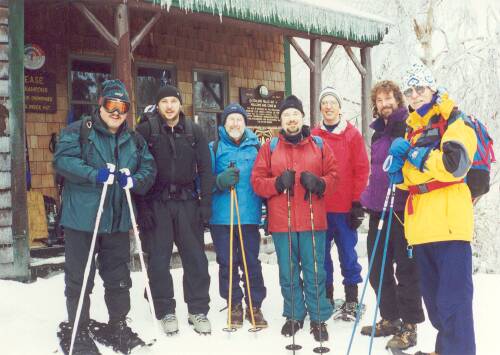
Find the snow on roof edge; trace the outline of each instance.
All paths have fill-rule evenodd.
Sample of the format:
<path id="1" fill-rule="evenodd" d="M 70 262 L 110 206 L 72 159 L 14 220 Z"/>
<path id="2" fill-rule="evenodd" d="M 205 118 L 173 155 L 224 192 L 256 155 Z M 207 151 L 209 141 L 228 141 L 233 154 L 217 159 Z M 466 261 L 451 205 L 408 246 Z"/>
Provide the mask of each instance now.
<path id="1" fill-rule="evenodd" d="M 329 35 L 353 41 L 368 42 L 380 42 L 391 23 L 379 17 L 358 11 L 343 4 L 334 4 L 336 8 L 318 5 L 306 0 L 159 0 L 162 6 L 168 9 L 173 5 L 186 11 L 197 12 L 209 11 L 222 17 L 229 12 L 234 13 L 241 19 L 250 21 L 271 23 L 283 27 L 289 26 L 301 31 Z"/>

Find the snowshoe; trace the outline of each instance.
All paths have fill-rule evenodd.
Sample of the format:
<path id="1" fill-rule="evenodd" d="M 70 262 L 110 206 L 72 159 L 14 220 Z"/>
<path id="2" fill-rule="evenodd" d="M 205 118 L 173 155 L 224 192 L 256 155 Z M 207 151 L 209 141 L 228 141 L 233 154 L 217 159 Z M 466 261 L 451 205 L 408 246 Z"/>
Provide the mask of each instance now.
<path id="1" fill-rule="evenodd" d="M 286 337 L 290 337 L 294 335 L 297 331 L 303 327 L 304 320 L 301 321 L 297 320 L 287 319 L 281 330 L 281 334 Z"/>
<path id="2" fill-rule="evenodd" d="M 176 316 L 175 313 L 170 313 L 172 314 L 167 314 L 159 321 L 164 332 L 167 336 L 172 336 L 178 333 L 179 332 L 178 321 Z"/>
<path id="3" fill-rule="evenodd" d="M 152 343 L 147 344 L 134 332 L 128 326 L 125 320 L 121 320 L 110 324 L 98 322 L 91 319 L 89 323 L 89 330 L 95 340 L 100 343 L 108 347 L 110 347 L 116 352 L 123 354 L 130 354 L 138 350 L 152 345 Z"/>
<path id="4" fill-rule="evenodd" d="M 314 337 L 315 341 L 319 342 L 328 341 L 329 336 L 325 322 L 319 322 L 311 321 L 310 326 L 310 333 L 312 333 Z"/>
<path id="5" fill-rule="evenodd" d="M 400 319 L 392 320 L 394 321 L 387 320 L 382 318 L 379 322 L 376 323 L 374 337 L 383 337 L 391 335 L 396 335 L 400 331 L 402 323 Z M 361 330 L 361 334 L 364 335 L 371 336 L 372 328 L 371 324 L 368 326 L 364 326 Z"/>
<path id="6" fill-rule="evenodd" d="M 358 302 L 344 302 L 333 315 L 334 320 L 342 320 L 347 322 L 356 320 L 358 313 L 358 308 L 360 313 L 360 318 L 362 317 L 365 311 L 365 305 L 363 304 L 360 305 Z"/>
<path id="7" fill-rule="evenodd" d="M 206 315 L 202 313 L 198 314 L 190 314 L 189 312 L 188 317 L 188 323 L 193 326 L 194 330 L 199 334 L 204 335 L 210 335 L 211 333 L 211 324 Z"/>
<path id="8" fill-rule="evenodd" d="M 81 326 L 82 329 L 79 329 L 76 335 L 73 348 L 73 355 L 101 355 L 96 345 L 90 336 L 88 328 L 85 326 Z M 69 354 L 72 334 L 73 326 L 67 322 L 61 322 L 59 325 L 59 329 L 57 333 L 61 350 L 65 355 Z"/>

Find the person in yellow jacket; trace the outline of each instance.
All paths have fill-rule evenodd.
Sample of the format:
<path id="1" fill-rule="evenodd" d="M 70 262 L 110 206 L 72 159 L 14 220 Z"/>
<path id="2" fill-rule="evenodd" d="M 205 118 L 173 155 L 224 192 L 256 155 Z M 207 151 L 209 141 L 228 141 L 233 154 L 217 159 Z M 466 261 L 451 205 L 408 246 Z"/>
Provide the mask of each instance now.
<path id="1" fill-rule="evenodd" d="M 438 331 L 435 347 L 433 354 L 446 355 L 476 355 L 473 320 L 472 301 L 473 296 L 471 243 L 473 230 L 473 205 L 470 191 L 464 180 L 473 160 L 477 145 L 476 133 L 468 124 L 466 118 L 446 92 L 437 89 L 431 71 L 421 63 L 415 63 L 404 73 L 402 85 L 403 92 L 410 106 L 410 114 L 407 120 L 408 129 L 406 139 L 398 138 L 392 143 L 389 153 L 393 158 L 387 172 L 394 183 L 399 183 L 398 188 L 410 190 L 405 210 L 405 233 L 409 246 L 409 255 L 413 247 L 419 268 L 421 291 L 430 321 Z M 415 355 L 430 354 L 418 351 Z"/>

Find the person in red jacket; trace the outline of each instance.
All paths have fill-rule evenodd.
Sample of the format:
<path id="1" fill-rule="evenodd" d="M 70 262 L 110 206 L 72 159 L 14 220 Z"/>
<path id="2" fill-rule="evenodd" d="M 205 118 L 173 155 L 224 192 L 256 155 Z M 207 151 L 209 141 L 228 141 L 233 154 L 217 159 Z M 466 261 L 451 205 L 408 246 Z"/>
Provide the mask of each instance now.
<path id="1" fill-rule="evenodd" d="M 356 318 L 356 311 L 358 304 L 358 288 L 357 284 L 362 282 L 361 269 L 355 248 L 358 238 L 356 229 L 361 225 L 364 215 L 360 201 L 360 196 L 367 184 L 369 172 L 369 163 L 363 139 L 359 131 L 341 116 L 341 99 L 333 87 L 326 87 L 320 94 L 319 100 L 322 119 L 318 127 L 312 129 L 312 134 L 321 137 L 333 152 L 338 164 L 339 181 L 334 192 L 325 196 L 328 226 L 325 251 L 326 289 L 327 296 L 333 303 L 333 264 L 331 256 L 331 245 L 334 240 L 338 250 L 345 294 L 345 301 L 335 317 L 348 321 Z"/>
<path id="2" fill-rule="evenodd" d="M 317 341 L 326 341 L 328 337 L 325 321 L 330 318 L 333 310 L 325 295 L 325 272 L 323 267 L 325 251 L 325 232 L 327 227 L 324 195 L 330 194 L 337 180 L 335 159 L 330 149 L 319 139 L 310 135 L 309 127 L 303 125 L 304 112 L 301 101 L 292 94 L 282 102 L 279 109 L 282 129 L 278 138 L 274 138 L 263 145 L 259 151 L 252 171 L 251 182 L 255 192 L 268 201 L 269 230 L 272 234 L 278 260 L 281 291 L 284 298 L 284 307 L 283 316 L 287 318 L 281 332 L 285 336 L 291 336 L 303 326 L 304 319 L 309 312 L 311 322 L 311 332 Z M 313 254 L 311 218 L 309 203 L 309 194 L 311 194 L 314 214 L 314 232 L 316 261 Z M 290 211 L 286 200 L 290 196 Z M 291 240 L 291 256 L 290 258 L 289 240 Z M 299 276 L 302 270 L 303 283 Z M 289 223 L 288 212 L 292 216 Z"/>

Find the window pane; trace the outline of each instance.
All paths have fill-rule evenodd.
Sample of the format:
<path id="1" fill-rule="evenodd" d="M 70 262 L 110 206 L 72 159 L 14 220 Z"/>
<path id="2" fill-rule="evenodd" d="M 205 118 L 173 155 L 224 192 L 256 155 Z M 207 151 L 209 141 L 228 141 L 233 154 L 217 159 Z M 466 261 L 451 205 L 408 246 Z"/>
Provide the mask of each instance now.
<path id="1" fill-rule="evenodd" d="M 193 84 L 194 94 L 194 103 L 195 109 L 201 110 L 206 109 L 218 110 L 222 111 L 224 107 L 224 98 L 225 94 L 224 89 L 224 75 L 220 73 L 203 73 L 195 72 L 195 77 L 196 79 Z"/>
<path id="2" fill-rule="evenodd" d="M 197 112 L 198 119 L 198 123 L 201 127 L 203 131 L 209 142 L 212 141 L 216 140 L 217 136 L 217 115 L 219 114 L 213 113 L 201 112 Z"/>
<path id="3" fill-rule="evenodd" d="M 86 101 L 94 103 L 97 103 L 98 98 L 102 88 L 102 83 L 106 80 L 111 79 L 111 65 L 108 63 L 104 63 L 80 60 L 72 60 L 71 79 L 72 100 Z"/>
<path id="4" fill-rule="evenodd" d="M 97 105 L 72 104 L 72 115 L 71 122 L 77 121 L 77 120 L 81 119 L 83 115 L 92 115 L 94 111 L 97 107 Z"/>
<path id="5" fill-rule="evenodd" d="M 154 100 L 160 86 L 164 86 L 166 84 L 175 85 L 175 81 L 173 77 L 173 71 L 169 69 L 139 67 L 137 73 L 136 90 L 137 104 L 138 108 L 148 106 L 146 105 L 154 104 Z"/>

